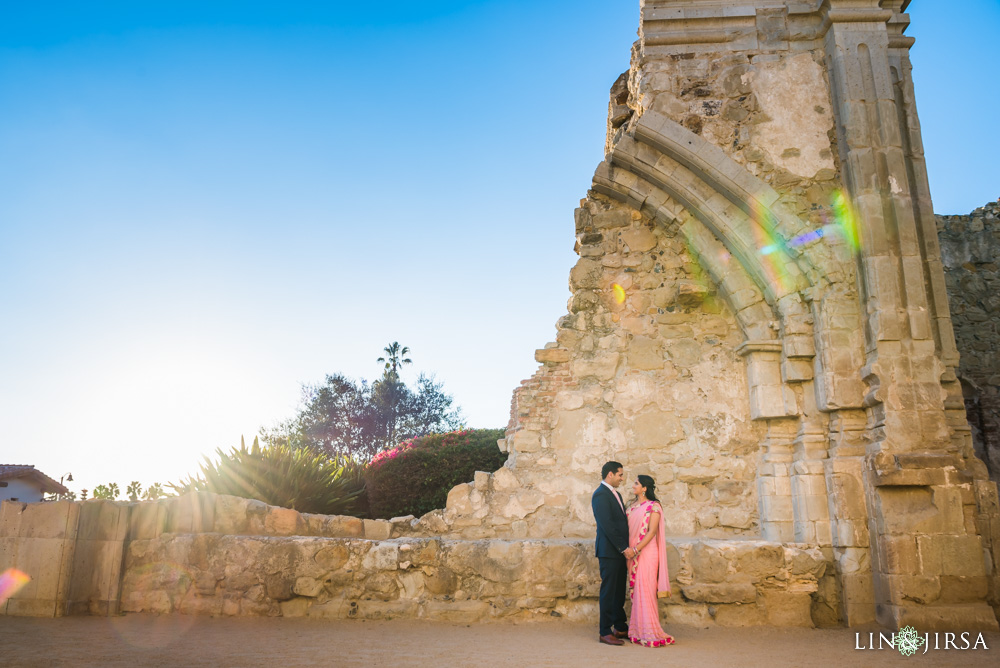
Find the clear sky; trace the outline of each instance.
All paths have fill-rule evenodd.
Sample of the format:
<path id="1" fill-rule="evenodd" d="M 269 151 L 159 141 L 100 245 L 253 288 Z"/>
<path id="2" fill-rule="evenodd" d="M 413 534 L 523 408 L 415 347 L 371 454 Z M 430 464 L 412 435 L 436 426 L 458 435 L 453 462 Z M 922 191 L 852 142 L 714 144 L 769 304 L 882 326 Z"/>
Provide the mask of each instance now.
<path id="1" fill-rule="evenodd" d="M 172 482 L 196 470 L 199 459 L 295 412 L 302 383 L 320 382 L 327 372 L 374 379 L 382 346 L 397 340 L 413 351 L 404 379 L 422 371 L 437 375 L 475 428 L 506 425 L 512 389 L 536 370 L 532 352 L 554 338 L 556 320 L 566 311 L 568 269 L 573 265 L 573 212 L 602 156 L 609 86 L 626 67 L 638 22 L 638 0 L 485 0 L 402 2 L 149 2 L 29 3 L 0 1 L 0 463 L 33 463 L 53 478 L 72 471 L 75 490 L 110 481 Z M 919 0 L 911 5 L 914 75 L 935 206 L 939 213 L 964 213 L 1000 195 L 996 31 L 1000 24 L 1000 2 L 965 0 L 960 5 Z"/>

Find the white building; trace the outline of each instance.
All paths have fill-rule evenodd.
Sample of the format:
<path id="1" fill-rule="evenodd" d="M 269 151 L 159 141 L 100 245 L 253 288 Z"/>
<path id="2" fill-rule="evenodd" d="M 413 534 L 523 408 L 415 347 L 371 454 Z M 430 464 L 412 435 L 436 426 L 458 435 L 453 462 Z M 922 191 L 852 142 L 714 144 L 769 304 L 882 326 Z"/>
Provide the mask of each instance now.
<path id="1" fill-rule="evenodd" d="M 6 465 L 0 464 L 0 501 L 7 500 L 29 503 L 40 502 L 45 494 L 65 494 L 69 490 L 58 482 L 39 471 L 32 465 Z"/>

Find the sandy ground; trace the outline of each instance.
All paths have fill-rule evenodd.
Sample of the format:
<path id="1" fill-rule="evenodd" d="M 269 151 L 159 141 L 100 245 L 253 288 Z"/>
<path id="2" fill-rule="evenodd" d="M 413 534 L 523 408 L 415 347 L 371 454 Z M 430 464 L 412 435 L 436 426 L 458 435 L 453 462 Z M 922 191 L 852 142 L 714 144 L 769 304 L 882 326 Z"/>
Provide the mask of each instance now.
<path id="1" fill-rule="evenodd" d="M 984 634 L 988 650 L 938 650 L 906 657 L 891 649 L 855 651 L 855 629 L 707 628 L 674 626 L 667 629 L 678 641 L 674 646 L 652 649 L 635 646 L 611 647 L 599 644 L 595 627 L 564 622 L 465 625 L 402 620 L 378 622 L 266 618 L 225 618 L 133 615 L 113 618 L 77 617 L 46 619 L 0 617 L 0 666 L 13 668 L 114 666 L 141 667 L 188 666 L 238 667 L 261 666 L 447 666 L 644 666 L 777 667 L 782 666 L 855 668 L 871 666 L 1000 666 L 1000 634 Z M 871 628 L 861 633 L 865 642 Z"/>

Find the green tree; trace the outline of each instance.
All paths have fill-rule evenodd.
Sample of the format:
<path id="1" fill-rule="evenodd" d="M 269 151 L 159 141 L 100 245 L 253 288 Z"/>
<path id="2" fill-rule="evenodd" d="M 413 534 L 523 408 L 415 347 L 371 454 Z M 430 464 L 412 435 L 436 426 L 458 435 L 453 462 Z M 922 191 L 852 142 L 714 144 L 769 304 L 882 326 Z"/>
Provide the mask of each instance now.
<path id="1" fill-rule="evenodd" d="M 374 455 L 404 439 L 459 428 L 463 422 L 460 411 L 452 406 L 453 400 L 433 378 L 421 374 L 412 389 L 400 379 L 396 371 L 410 360 L 402 357 L 409 350 L 394 343 L 385 349 L 389 355 L 383 375 L 373 385 L 364 380 L 355 381 L 340 374 L 328 375 L 324 384 L 304 387 L 302 402 L 295 417 L 271 428 L 261 428 L 261 438 L 266 444 L 308 448 L 330 455 L 347 455 L 361 462 L 369 461 Z"/>
<path id="2" fill-rule="evenodd" d="M 128 496 L 130 501 L 134 502 L 138 500 L 142 492 L 142 487 L 140 482 L 136 481 L 132 481 L 127 487 L 126 492 Z"/>

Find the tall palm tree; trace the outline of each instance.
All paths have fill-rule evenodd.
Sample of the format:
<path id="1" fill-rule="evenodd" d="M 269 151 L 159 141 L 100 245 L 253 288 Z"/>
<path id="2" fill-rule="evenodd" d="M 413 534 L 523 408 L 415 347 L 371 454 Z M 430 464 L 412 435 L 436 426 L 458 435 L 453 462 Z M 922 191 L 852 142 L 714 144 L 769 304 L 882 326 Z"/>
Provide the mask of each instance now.
<path id="1" fill-rule="evenodd" d="M 382 350 L 386 353 L 386 357 L 379 357 L 377 361 L 384 364 L 386 371 L 390 372 L 394 376 L 398 376 L 398 368 L 406 364 L 412 364 L 412 360 L 405 357 L 410 351 L 408 347 L 402 346 L 397 342 L 393 342 Z"/>

